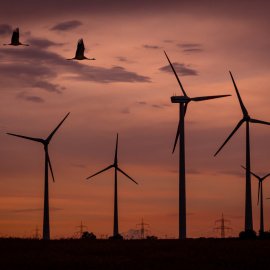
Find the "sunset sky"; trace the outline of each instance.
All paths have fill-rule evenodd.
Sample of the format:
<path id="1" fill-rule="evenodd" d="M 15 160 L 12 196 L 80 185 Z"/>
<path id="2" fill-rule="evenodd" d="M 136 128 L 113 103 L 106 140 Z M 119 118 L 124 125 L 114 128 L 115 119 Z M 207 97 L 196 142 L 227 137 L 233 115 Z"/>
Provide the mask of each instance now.
<path id="1" fill-rule="evenodd" d="M 113 163 L 117 132 L 119 136 L 118 160 L 120 168 L 138 182 L 138 186 L 123 176 L 119 174 L 119 233 L 127 232 L 143 219 L 150 225 L 151 233 L 162 237 L 166 234 L 171 237 L 178 237 L 178 150 L 171 155 L 179 118 L 179 105 L 171 103 L 170 98 L 173 94 L 181 95 L 181 91 L 164 54 L 165 50 L 174 66 L 189 97 L 229 94 L 231 97 L 190 104 L 185 118 L 186 160 L 187 237 L 215 236 L 211 229 L 223 213 L 225 218 L 231 221 L 232 235 L 237 235 L 244 227 L 245 172 L 240 166 L 245 164 L 245 125 L 243 125 L 217 156 L 213 156 L 243 116 L 229 73 L 232 72 L 243 101 L 251 117 L 270 122 L 270 68 L 269 1 L 220 1 L 178 0 L 110 1 L 62 0 L 56 1 L 10 1 L 1 4 L 0 15 L 0 111 L 0 236 L 32 236 L 36 225 L 42 230 L 44 181 L 44 150 L 41 144 L 6 135 L 7 132 L 45 139 L 69 111 L 69 115 L 48 146 L 56 183 L 49 179 L 51 238 L 72 236 L 81 221 L 96 235 L 105 234 L 113 235 L 113 209 L 114 175 L 112 169 L 87 181 L 86 178 Z M 270 126 L 250 123 L 251 151 L 251 171 L 261 176 L 270 173 L 269 163 L 270 157 Z M 257 203 L 258 181 L 252 177 L 253 222 L 255 231 L 259 231 L 259 207 Z M 75 57 L 77 42 L 81 37 L 84 41 L 86 56 L 97 61 L 69 61 L 65 59 Z M 20 27 L 20 43 L 28 43 L 29 47 L 21 46 L 15 47 L 1 45 L 10 42 L 12 32 L 15 27 Z M 270 200 L 264 200 L 265 230 L 270 230 Z M 270 197 L 270 177 L 263 182 L 264 198 Z"/>

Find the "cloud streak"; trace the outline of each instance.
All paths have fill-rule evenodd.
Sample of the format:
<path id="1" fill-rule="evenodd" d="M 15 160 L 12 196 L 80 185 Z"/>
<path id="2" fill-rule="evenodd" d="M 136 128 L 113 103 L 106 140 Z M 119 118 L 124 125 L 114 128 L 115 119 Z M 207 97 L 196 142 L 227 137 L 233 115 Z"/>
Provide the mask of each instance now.
<path id="1" fill-rule="evenodd" d="M 198 75 L 196 70 L 188 68 L 185 64 L 181 63 L 173 62 L 175 63 L 172 63 L 176 72 L 180 74 L 182 76 L 194 76 Z M 170 65 L 168 65 L 158 69 L 162 71 L 163 72 L 167 72 L 171 73 L 172 71 Z"/>
<path id="2" fill-rule="evenodd" d="M 41 97 L 35 96 L 30 96 L 26 94 L 28 93 L 22 92 L 18 94 L 17 97 L 17 98 L 22 99 L 27 101 L 31 101 L 37 103 L 43 103 L 44 101 Z"/>
<path id="3" fill-rule="evenodd" d="M 50 29 L 52 31 L 66 31 L 73 30 L 82 25 L 82 22 L 77 20 L 74 20 L 70 21 L 59 23 Z"/>
<path id="4" fill-rule="evenodd" d="M 12 34 L 12 27 L 10 25 L 6 24 L 1 24 L 0 27 L 0 36 L 7 36 Z"/>
<path id="5" fill-rule="evenodd" d="M 62 46 L 65 44 L 61 43 L 56 43 L 51 41 L 47 39 L 39 38 L 30 38 L 29 40 L 28 38 L 28 43 L 32 46 L 33 44 L 36 48 L 37 47 L 41 49 L 45 49 L 52 46 Z"/>
<path id="6" fill-rule="evenodd" d="M 144 45 L 141 47 L 148 49 L 161 49 L 162 47 L 155 45 Z"/>

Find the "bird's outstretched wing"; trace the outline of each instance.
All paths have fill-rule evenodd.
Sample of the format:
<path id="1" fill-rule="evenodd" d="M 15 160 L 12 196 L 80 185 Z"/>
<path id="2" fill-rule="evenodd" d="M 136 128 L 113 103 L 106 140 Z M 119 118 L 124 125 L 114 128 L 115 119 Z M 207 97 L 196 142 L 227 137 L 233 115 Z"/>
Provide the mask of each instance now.
<path id="1" fill-rule="evenodd" d="M 82 58 L 84 56 L 84 52 L 85 48 L 84 46 L 83 39 L 79 39 L 78 41 L 76 53 L 75 58 Z"/>
<path id="2" fill-rule="evenodd" d="M 17 28 L 13 30 L 12 38 L 11 39 L 11 43 L 18 43 L 19 41 L 19 28 Z"/>

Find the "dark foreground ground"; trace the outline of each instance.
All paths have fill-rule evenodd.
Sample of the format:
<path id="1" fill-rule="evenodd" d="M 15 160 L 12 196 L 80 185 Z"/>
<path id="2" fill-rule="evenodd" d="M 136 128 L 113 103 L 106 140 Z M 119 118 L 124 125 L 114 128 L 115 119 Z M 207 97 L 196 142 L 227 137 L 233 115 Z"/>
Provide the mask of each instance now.
<path id="1" fill-rule="evenodd" d="M 141 269 L 270 269 L 270 240 L 250 240 L 228 239 L 198 239 L 176 240 L 90 240 L 83 239 L 79 240 L 53 240 L 49 241 L 25 239 L 0 239 L 0 269 L 111 269 L 123 269 L 127 270 L 134 269 L 140 270 Z"/>

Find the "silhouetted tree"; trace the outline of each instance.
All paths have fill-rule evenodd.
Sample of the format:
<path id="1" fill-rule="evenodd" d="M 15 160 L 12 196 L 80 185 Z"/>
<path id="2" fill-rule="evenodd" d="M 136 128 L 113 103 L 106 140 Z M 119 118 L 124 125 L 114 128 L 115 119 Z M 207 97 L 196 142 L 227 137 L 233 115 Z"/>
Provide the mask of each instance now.
<path id="1" fill-rule="evenodd" d="M 257 237 L 256 232 L 253 230 L 246 230 L 248 231 L 243 231 L 239 233 L 239 238 L 242 239 L 256 239 Z"/>
<path id="2" fill-rule="evenodd" d="M 149 240 L 157 240 L 159 238 L 156 236 L 147 236 L 146 239 Z"/>
<path id="3" fill-rule="evenodd" d="M 84 239 L 92 239 L 90 240 L 95 239 L 96 239 L 96 237 L 92 232 L 90 233 L 86 231 L 85 233 L 84 231 L 81 238 Z"/>
<path id="4" fill-rule="evenodd" d="M 117 235 L 111 236 L 109 238 L 110 240 L 115 239 L 123 240 L 123 236 L 119 234 L 115 234 Z"/>

